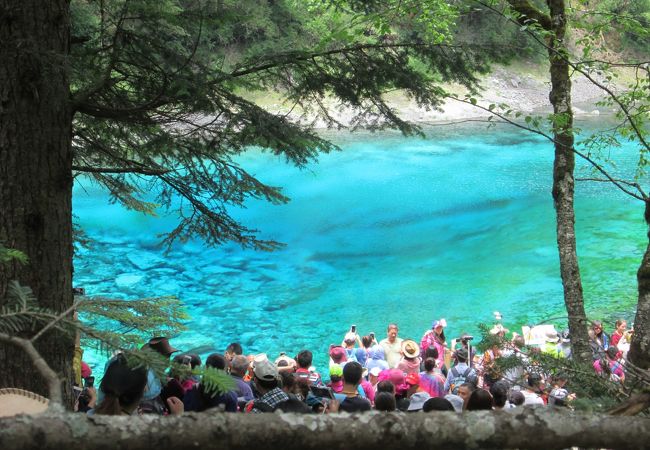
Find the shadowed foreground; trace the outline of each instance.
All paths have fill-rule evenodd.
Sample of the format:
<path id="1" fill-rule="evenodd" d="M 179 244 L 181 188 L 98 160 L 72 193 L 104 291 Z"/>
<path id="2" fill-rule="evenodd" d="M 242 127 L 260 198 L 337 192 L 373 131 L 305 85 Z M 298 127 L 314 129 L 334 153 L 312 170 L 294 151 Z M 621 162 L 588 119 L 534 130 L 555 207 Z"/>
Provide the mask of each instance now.
<path id="1" fill-rule="evenodd" d="M 0 449 L 85 449 L 89 448 L 124 449 L 184 449 L 188 448 L 253 449 L 262 445 L 267 448 L 312 449 L 439 448 L 502 448 L 557 449 L 570 447 L 635 449 L 644 448 L 650 440 L 650 419 L 635 417 L 617 417 L 601 415 L 581 415 L 555 410 L 517 409 L 513 412 L 435 413 L 395 414 L 369 413 L 358 415 L 325 416 L 284 414 L 259 414 L 253 415 L 212 413 L 188 414 L 177 417 L 144 416 L 132 417 L 91 417 L 70 413 L 47 413 L 40 416 L 21 416 L 0 419 Z"/>

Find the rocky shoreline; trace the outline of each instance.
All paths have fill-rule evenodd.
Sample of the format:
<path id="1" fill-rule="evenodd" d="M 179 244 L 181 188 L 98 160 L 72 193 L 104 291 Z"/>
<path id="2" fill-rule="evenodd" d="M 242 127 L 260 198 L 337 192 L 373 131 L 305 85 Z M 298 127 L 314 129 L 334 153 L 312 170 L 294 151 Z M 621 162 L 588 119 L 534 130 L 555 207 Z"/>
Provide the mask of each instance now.
<path id="1" fill-rule="evenodd" d="M 489 74 L 483 78 L 481 94 L 477 98 L 477 104 L 486 107 L 491 104 L 507 104 L 514 111 L 520 111 L 526 114 L 545 114 L 553 111 L 549 102 L 550 80 L 546 73 L 538 74 L 539 67 L 531 65 L 523 69 L 513 70 L 508 67 L 498 66 Z M 407 121 L 423 125 L 444 122 L 487 119 L 490 115 L 487 111 L 466 103 L 450 99 L 438 110 L 424 110 L 401 93 L 393 93 L 387 97 L 387 103 L 396 110 L 401 118 Z M 604 91 L 578 73 L 572 79 L 572 95 L 574 114 L 580 117 L 597 116 L 601 114 L 612 114 L 612 110 L 595 104 L 607 95 Z M 323 119 L 315 119 L 313 115 L 304 115 L 297 109 L 289 109 L 288 105 L 266 98 L 259 105 L 278 114 L 285 114 L 304 124 L 312 124 L 318 129 L 328 128 Z M 325 101 L 325 106 L 330 110 L 330 114 L 344 125 L 349 125 L 356 114 L 354 109 L 337 106 L 332 102 Z M 466 92 L 457 86 L 447 86 L 448 90 L 457 94 L 460 98 L 464 98 Z M 620 91 L 619 87 L 614 87 L 615 91 Z"/>

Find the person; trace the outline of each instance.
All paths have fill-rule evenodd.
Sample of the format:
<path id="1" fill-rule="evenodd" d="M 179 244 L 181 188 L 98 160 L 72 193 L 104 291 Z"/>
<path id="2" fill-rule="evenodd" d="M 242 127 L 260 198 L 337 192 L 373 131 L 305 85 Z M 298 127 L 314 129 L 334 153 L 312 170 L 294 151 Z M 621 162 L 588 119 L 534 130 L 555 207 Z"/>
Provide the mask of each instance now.
<path id="1" fill-rule="evenodd" d="M 296 361 L 292 358 L 288 357 L 283 351 L 279 356 L 274 362 L 279 372 L 285 372 L 294 373 L 297 365 Z"/>
<path id="2" fill-rule="evenodd" d="M 368 371 L 368 380 L 371 385 L 375 390 L 376 392 L 376 387 L 379 381 L 379 374 L 381 373 L 381 369 L 378 368 L 380 367 L 374 367 Z"/>
<path id="3" fill-rule="evenodd" d="M 374 408 L 378 411 L 391 412 L 396 410 L 396 400 L 394 394 L 387 392 L 378 392 L 375 398 Z"/>
<path id="4" fill-rule="evenodd" d="M 175 356 L 172 360 L 174 364 L 170 369 L 170 377 L 174 380 L 179 383 L 183 393 L 192 388 L 199 381 L 192 375 L 191 371 L 197 366 L 193 365 L 193 360 L 192 355 L 186 354 L 181 354 Z M 168 380 L 168 386 L 173 382 Z"/>
<path id="5" fill-rule="evenodd" d="M 377 368 L 381 371 L 389 369 L 389 365 L 385 359 L 384 348 L 377 344 L 371 347 L 368 351 L 368 356 L 366 362 L 366 367 L 370 372 L 373 368 Z"/>
<path id="6" fill-rule="evenodd" d="M 358 389 L 362 378 L 363 368 L 357 361 L 350 361 L 343 368 L 343 388 L 340 393 L 335 393 L 335 399 L 340 402 L 339 411 L 350 412 L 358 412 L 369 411 L 371 408 L 371 402 L 361 396 Z"/>
<path id="7" fill-rule="evenodd" d="M 126 358 L 123 354 L 119 354 L 109 364 L 100 385 L 100 390 L 103 394 L 103 399 L 96 408 L 89 411 L 88 415 L 131 415 L 135 413 L 143 396 L 147 382 L 147 369 L 141 367 L 135 368 L 128 365 Z M 172 414 L 179 415 L 183 413 L 183 404 L 177 397 L 171 397 L 166 401 Z"/>
<path id="8" fill-rule="evenodd" d="M 509 402 L 512 406 L 513 407 L 523 406 L 525 402 L 525 396 L 522 391 L 512 390 L 509 395 Z"/>
<path id="9" fill-rule="evenodd" d="M 335 364 L 330 366 L 330 380 L 328 384 L 327 382 L 327 387 L 329 387 L 336 393 L 340 393 L 343 389 L 343 367 L 337 364 Z"/>
<path id="10" fill-rule="evenodd" d="M 459 386 L 457 390 L 457 394 L 463 401 L 463 410 L 465 410 L 468 402 L 471 395 L 477 388 L 475 384 L 471 382 L 464 382 Z"/>
<path id="11" fill-rule="evenodd" d="M 244 377 L 249 367 L 248 359 L 242 355 L 235 355 L 230 362 L 230 374 L 236 383 L 235 393 L 236 393 L 238 402 L 247 402 L 254 399 L 254 396 L 250 384 L 244 381 Z"/>
<path id="12" fill-rule="evenodd" d="M 427 358 L 424 362 L 424 371 L 420 372 L 420 386 L 432 397 L 443 397 L 447 393 L 444 389 L 445 382 L 445 378 L 436 366 L 437 362 L 434 358 Z"/>
<path id="13" fill-rule="evenodd" d="M 474 368 L 471 367 L 467 364 L 468 352 L 467 348 L 462 348 L 456 351 L 456 364 L 449 372 L 444 385 L 445 392 L 448 392 L 452 394 L 457 394 L 458 386 L 466 382 L 470 382 L 477 386 L 478 382 L 478 377 Z"/>
<path id="14" fill-rule="evenodd" d="M 346 355 L 346 359 L 349 361 L 357 361 L 356 354 L 356 350 L 355 346 L 358 342 L 360 346 L 362 345 L 359 336 L 356 332 L 356 327 L 354 325 L 349 332 L 345 335 L 341 345 L 345 349 Z M 351 331 L 354 329 L 355 331 Z"/>
<path id="15" fill-rule="evenodd" d="M 361 367 L 367 368 L 367 364 L 369 357 L 369 353 L 373 346 L 378 344 L 374 338 L 374 334 L 372 334 L 361 337 L 361 343 L 360 347 L 355 349 L 354 352 L 355 359 L 363 366 Z"/>
<path id="16" fill-rule="evenodd" d="M 492 395 L 493 407 L 496 410 L 501 410 L 505 409 L 508 402 L 508 392 L 509 388 L 507 382 L 501 380 L 494 383 L 490 386 L 490 394 Z M 512 406 L 508 404 L 508 408 Z"/>
<path id="17" fill-rule="evenodd" d="M 600 349 L 605 350 L 609 347 L 609 336 L 605 332 L 601 321 L 592 321 L 592 329 L 594 333 L 594 337 L 593 339 Z"/>
<path id="18" fill-rule="evenodd" d="M 237 412 L 238 408 L 237 394 L 236 391 L 229 391 L 224 393 L 210 392 L 207 388 L 208 385 L 206 377 L 210 375 L 204 374 L 201 382 L 185 393 L 183 400 L 186 411 L 191 411 L 200 412 L 215 407 L 223 406 L 226 412 Z M 210 368 L 218 370 L 225 371 L 228 363 L 226 359 L 222 354 L 214 353 L 209 355 L 205 363 L 206 368 Z"/>
<path id="19" fill-rule="evenodd" d="M 485 351 L 481 360 L 480 365 L 482 372 L 484 384 L 487 388 L 497 381 L 503 376 L 497 364 L 496 360 L 501 357 L 501 350 L 498 342 L 495 342 L 490 348 Z"/>
<path id="20" fill-rule="evenodd" d="M 240 343 L 236 342 L 233 342 L 228 345 L 223 355 L 227 362 L 230 363 L 235 356 L 239 355 L 243 355 L 243 349 Z"/>
<path id="21" fill-rule="evenodd" d="M 260 398 L 250 402 L 246 406 L 245 411 L 253 413 L 260 413 L 274 410 L 278 404 L 286 401 L 290 398 L 280 387 L 280 376 L 278 370 L 275 365 L 270 362 L 266 354 L 260 354 L 255 356 L 253 364 L 253 382 L 256 386 L 256 390 L 261 394 Z"/>
<path id="22" fill-rule="evenodd" d="M 421 411 L 424 403 L 430 398 L 429 394 L 420 387 L 420 376 L 416 373 L 411 373 L 406 376 L 405 381 L 409 387 L 406 394 L 408 401 L 407 412 L 412 412 Z"/>
<path id="23" fill-rule="evenodd" d="M 522 391 L 524 398 L 524 405 L 546 405 L 541 395 L 543 381 L 541 375 L 536 373 L 532 373 L 528 375 L 526 389 Z"/>
<path id="24" fill-rule="evenodd" d="M 420 357 L 419 359 L 420 350 L 416 342 L 412 340 L 408 339 L 402 341 L 401 352 L 403 356 L 396 368 L 403 371 L 406 374 L 418 374 L 420 367 Z"/>
<path id="25" fill-rule="evenodd" d="M 174 382 L 167 388 L 163 397 L 163 386 L 159 378 L 150 367 L 147 373 L 147 383 L 146 388 L 138 409 L 142 413 L 163 415 L 168 412 L 168 406 L 165 399 L 179 395 L 180 392 Z M 142 348 L 142 350 L 155 352 L 168 361 L 173 354 L 181 351 L 171 346 L 168 338 L 163 336 L 158 336 L 150 339 Z"/>
<path id="26" fill-rule="evenodd" d="M 561 358 L 565 356 L 560 346 L 561 339 L 556 330 L 550 330 L 546 332 L 545 339 L 545 344 L 541 349 L 542 353 L 546 354 L 555 358 Z"/>
<path id="27" fill-rule="evenodd" d="M 294 376 L 299 379 L 307 380 L 312 385 L 318 386 L 323 384 L 320 374 L 315 369 L 311 370 L 312 368 L 313 355 L 311 351 L 307 350 L 301 350 L 295 358 L 297 366 Z"/>
<path id="28" fill-rule="evenodd" d="M 615 346 L 610 346 L 607 350 L 604 358 L 594 361 L 593 366 L 597 374 L 601 375 L 606 368 L 610 375 L 610 380 L 623 383 L 625 378 L 625 375 L 622 364 L 617 360 L 618 350 Z"/>
<path id="29" fill-rule="evenodd" d="M 518 364 L 506 369 L 502 379 L 507 381 L 510 386 L 517 386 L 525 383 L 525 369 L 528 364 L 528 355 L 524 352 L 525 342 L 524 336 L 517 335 L 513 337 L 510 345 L 502 352 L 502 357 L 510 357 L 514 356 L 518 361 Z"/>
<path id="30" fill-rule="evenodd" d="M 398 337 L 398 327 L 395 323 L 388 324 L 387 333 L 387 337 L 380 342 L 380 344 L 384 351 L 385 358 L 388 364 L 389 368 L 396 368 L 402 358 L 401 351 L 402 339 Z"/>
<path id="31" fill-rule="evenodd" d="M 559 373 L 553 377 L 553 387 L 549 394 L 548 401 L 548 406 L 563 407 L 569 407 L 569 402 L 575 399 L 575 394 L 569 394 L 569 392 L 566 388 L 568 378 L 564 373 Z"/>
<path id="32" fill-rule="evenodd" d="M 338 365 L 343 367 L 347 361 L 347 353 L 345 349 L 341 346 L 331 345 L 329 354 L 330 358 L 330 366 L 334 365 Z"/>
<path id="33" fill-rule="evenodd" d="M 623 319 L 618 319 L 615 323 L 615 330 L 611 336 L 610 345 L 618 347 L 619 343 L 624 336 L 627 328 L 627 322 Z"/>
<path id="34" fill-rule="evenodd" d="M 310 414 L 314 411 L 306 404 L 298 398 L 289 398 L 287 401 L 281 402 L 276 405 L 276 410 L 281 411 L 285 413 L 304 414 Z"/>
<path id="35" fill-rule="evenodd" d="M 432 323 L 431 329 L 424 333 L 420 343 L 421 352 L 424 354 L 429 346 L 435 346 L 438 355 L 436 359 L 437 361 L 437 367 L 443 367 L 444 363 L 445 353 L 447 349 L 446 338 L 444 333 L 444 329 L 447 325 L 445 318 L 438 320 L 434 320 Z"/>
<path id="36" fill-rule="evenodd" d="M 460 396 L 452 394 L 448 394 L 446 395 L 445 395 L 444 399 L 450 402 L 455 411 L 460 414 L 463 410 L 464 404 L 464 400 Z"/>
<path id="37" fill-rule="evenodd" d="M 469 411 L 482 410 L 493 410 L 493 400 L 491 394 L 487 390 L 483 389 L 477 389 L 471 393 L 467 402 L 465 410 Z"/>
<path id="38" fill-rule="evenodd" d="M 422 410 L 423 412 L 440 411 L 454 411 L 454 407 L 450 401 L 444 398 L 437 397 L 435 398 L 429 398 L 423 405 Z"/>

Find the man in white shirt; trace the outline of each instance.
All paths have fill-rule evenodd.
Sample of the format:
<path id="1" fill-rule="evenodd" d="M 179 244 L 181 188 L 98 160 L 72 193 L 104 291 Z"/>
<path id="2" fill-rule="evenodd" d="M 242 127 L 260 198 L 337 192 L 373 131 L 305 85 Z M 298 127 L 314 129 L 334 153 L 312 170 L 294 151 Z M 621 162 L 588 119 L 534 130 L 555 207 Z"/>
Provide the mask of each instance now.
<path id="1" fill-rule="evenodd" d="M 545 405 L 544 401 L 538 393 L 541 392 L 542 377 L 538 374 L 534 373 L 530 373 L 528 377 L 527 384 L 527 388 L 522 392 L 525 398 L 524 405 Z"/>
<path id="2" fill-rule="evenodd" d="M 403 340 L 397 337 L 398 331 L 398 327 L 395 323 L 388 324 L 387 334 L 387 338 L 384 339 L 379 343 L 384 351 L 386 360 L 390 368 L 396 368 L 401 359 L 401 345 Z"/>

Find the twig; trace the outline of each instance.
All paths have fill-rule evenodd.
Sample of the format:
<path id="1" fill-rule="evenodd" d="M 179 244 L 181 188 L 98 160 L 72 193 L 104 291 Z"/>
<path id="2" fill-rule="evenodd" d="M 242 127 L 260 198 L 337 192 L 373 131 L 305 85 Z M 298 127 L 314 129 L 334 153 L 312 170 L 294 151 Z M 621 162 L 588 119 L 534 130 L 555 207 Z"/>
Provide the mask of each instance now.
<path id="1" fill-rule="evenodd" d="M 50 367 L 33 345 L 31 341 L 26 339 L 8 335 L 0 332 L 0 341 L 16 346 L 24 350 L 30 358 L 33 364 L 48 384 L 50 407 L 56 409 L 63 407 L 62 396 L 61 381 L 57 375 Z"/>
<path id="2" fill-rule="evenodd" d="M 35 335 L 30 339 L 30 342 L 33 343 L 39 338 L 48 330 L 55 325 L 73 311 L 79 305 L 80 301 L 76 301 L 69 308 L 56 317 L 44 327 Z"/>

